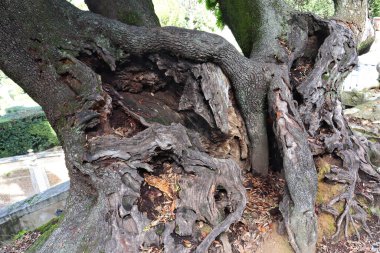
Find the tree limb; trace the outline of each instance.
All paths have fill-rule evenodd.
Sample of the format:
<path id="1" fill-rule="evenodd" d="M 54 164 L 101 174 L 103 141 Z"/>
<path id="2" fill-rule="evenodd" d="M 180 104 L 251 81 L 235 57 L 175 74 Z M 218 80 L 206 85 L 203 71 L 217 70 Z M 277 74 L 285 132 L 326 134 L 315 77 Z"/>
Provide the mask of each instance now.
<path id="1" fill-rule="evenodd" d="M 113 1 L 99 0 L 84 0 L 90 11 L 104 16 L 109 18 L 118 20 L 129 25 L 141 26 L 152 27 L 156 27 L 160 26 L 159 20 L 155 13 L 153 4 L 151 0 L 117 0 Z"/>

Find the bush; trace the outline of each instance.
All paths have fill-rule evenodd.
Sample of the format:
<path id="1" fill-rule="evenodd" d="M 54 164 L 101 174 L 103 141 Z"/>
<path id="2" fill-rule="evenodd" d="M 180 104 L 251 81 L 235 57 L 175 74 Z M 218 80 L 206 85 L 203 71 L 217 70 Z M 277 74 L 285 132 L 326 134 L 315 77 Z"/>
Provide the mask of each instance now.
<path id="1" fill-rule="evenodd" d="M 33 108 L 26 110 L 20 111 L 20 108 L 17 108 L 16 112 L 12 113 L 0 118 L 0 158 L 18 155 L 26 154 L 29 148 L 36 152 L 42 151 L 55 146 L 59 145 L 57 137 L 40 108 Z"/>
<path id="2" fill-rule="evenodd" d="M 370 15 L 373 17 L 380 17 L 380 0 L 371 0 L 369 1 L 370 7 Z"/>
<path id="3" fill-rule="evenodd" d="M 324 18 L 328 18 L 334 15 L 334 4 L 332 0 L 286 0 L 289 4 L 298 10 L 304 12 L 311 12 L 320 16 Z"/>

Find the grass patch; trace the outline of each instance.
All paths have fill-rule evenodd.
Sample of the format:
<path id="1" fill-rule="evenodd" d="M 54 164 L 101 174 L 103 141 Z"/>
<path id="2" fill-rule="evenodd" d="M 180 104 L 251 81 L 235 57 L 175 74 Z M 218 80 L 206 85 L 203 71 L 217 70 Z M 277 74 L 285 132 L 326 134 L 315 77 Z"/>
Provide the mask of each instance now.
<path id="1" fill-rule="evenodd" d="M 38 251 L 40 249 L 50 236 L 55 230 L 55 229 L 59 227 L 61 220 L 62 222 L 63 216 L 62 214 L 61 216 L 54 218 L 47 223 L 34 230 L 41 233 L 41 234 L 31 247 L 30 246 L 26 252 L 27 253 L 34 253 Z"/>
<path id="2" fill-rule="evenodd" d="M 27 233 L 29 232 L 26 230 L 22 230 L 20 231 L 15 235 L 13 236 L 12 240 L 16 240 L 20 239 Z"/>

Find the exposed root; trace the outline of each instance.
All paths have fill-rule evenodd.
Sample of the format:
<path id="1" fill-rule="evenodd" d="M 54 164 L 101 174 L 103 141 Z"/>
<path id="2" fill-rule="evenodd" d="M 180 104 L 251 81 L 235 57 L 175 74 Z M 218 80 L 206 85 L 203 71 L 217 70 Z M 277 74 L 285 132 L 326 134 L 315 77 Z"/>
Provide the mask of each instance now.
<path id="1" fill-rule="evenodd" d="M 370 235 L 370 231 L 367 222 L 367 213 L 360 205 L 356 199 L 356 189 L 358 180 L 360 180 L 358 173 L 361 163 L 353 151 L 344 151 L 340 153 L 344 163 L 343 165 L 345 169 L 333 167 L 330 173 L 325 176 L 330 180 L 341 183 L 347 184 L 347 186 L 343 192 L 334 198 L 326 205 L 322 206 L 322 210 L 333 215 L 337 219 L 336 224 L 336 231 L 332 238 L 338 240 L 341 233 L 342 227 L 344 227 L 344 234 L 345 238 L 348 238 L 350 234 L 350 225 L 351 225 L 358 239 L 360 239 L 360 233 L 357 227 L 357 223 Z M 343 210 L 341 211 L 336 207 L 339 202 L 344 202 Z"/>
<path id="2" fill-rule="evenodd" d="M 350 129 L 344 116 L 338 93 L 341 82 L 357 62 L 357 56 L 351 31 L 335 23 L 330 23 L 305 15 L 300 15 L 310 26 L 305 28 L 308 32 L 308 41 L 301 42 L 307 50 L 303 52 L 294 51 L 293 66 L 290 74 L 293 99 L 298 105 L 298 110 L 303 124 L 308 134 L 308 140 L 313 156 L 317 157 L 323 154 L 330 154 L 339 158 L 343 165 L 336 166 L 329 164 L 329 173 L 322 177 L 334 182 L 347 185 L 343 192 L 322 207 L 323 211 L 333 215 L 336 219 L 336 230 L 333 238 L 338 239 L 343 230 L 346 239 L 352 231 L 360 238 L 359 227 L 364 229 L 368 234 L 369 230 L 366 220 L 367 214 L 357 199 L 358 182 L 360 182 L 359 171 L 379 182 L 380 176 L 372 167 L 366 153 L 366 144 L 355 136 Z M 306 34 L 294 32 L 295 38 L 306 38 Z M 293 43 L 299 42 L 295 40 Z"/>
<path id="3" fill-rule="evenodd" d="M 365 211 L 358 203 L 355 199 L 355 195 L 352 190 L 348 190 L 330 201 L 327 205 L 322 207 L 322 210 L 333 215 L 337 219 L 336 224 L 336 231 L 332 237 L 332 238 L 338 241 L 343 227 L 344 227 L 344 235 L 347 240 L 350 235 L 350 225 L 351 225 L 356 235 L 358 240 L 360 240 L 360 233 L 357 227 L 359 222 L 361 227 L 370 235 L 370 231 L 367 222 L 367 214 Z M 334 205 L 341 201 L 344 201 L 343 211 L 340 212 Z M 352 188 L 349 185 L 348 188 Z"/>

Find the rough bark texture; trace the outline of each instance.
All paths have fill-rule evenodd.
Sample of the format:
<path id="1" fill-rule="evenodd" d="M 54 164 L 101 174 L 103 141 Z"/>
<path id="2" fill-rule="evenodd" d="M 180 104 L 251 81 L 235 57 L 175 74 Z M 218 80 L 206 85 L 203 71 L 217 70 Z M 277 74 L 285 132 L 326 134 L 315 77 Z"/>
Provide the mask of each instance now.
<path id="1" fill-rule="evenodd" d="M 270 81 L 271 81 L 269 69 L 276 67 L 271 64 L 275 56 L 281 54 L 277 38 L 281 37 L 284 33 L 282 24 L 287 22 L 290 15 L 289 9 L 280 1 L 264 1 L 260 0 L 252 1 L 241 0 L 239 1 L 221 0 L 218 1 L 222 14 L 223 21 L 229 26 L 244 54 L 252 59 L 252 64 L 255 63 L 259 72 L 266 73 L 254 83 L 256 85 L 249 84 L 243 87 L 241 92 L 238 88 L 236 93 L 242 113 L 247 123 L 250 127 L 248 129 L 251 142 L 251 151 L 252 169 L 256 172 L 263 175 L 267 175 L 269 166 L 269 152 L 267 132 L 267 94 Z M 254 101 L 254 105 L 248 101 L 244 100 L 244 97 L 248 97 Z M 239 94 L 244 91 L 244 94 Z"/>
<path id="2" fill-rule="evenodd" d="M 368 52 L 375 38 L 375 32 L 372 24 L 369 18 L 368 9 L 369 5 L 368 0 L 358 0 L 360 1 L 352 0 L 334 0 L 335 13 L 334 17 L 338 20 L 343 21 L 348 25 L 354 34 L 354 37 L 357 42 L 357 45 L 359 53 L 360 54 Z"/>
<path id="3" fill-rule="evenodd" d="M 366 153 L 366 145 L 352 134 L 343 115 L 342 107 L 337 95 L 340 84 L 351 68 L 355 65 L 357 60 L 355 43 L 351 31 L 335 22 L 326 22 L 307 15 L 295 16 L 292 24 L 293 28 L 289 38 L 289 46 L 297 48 L 289 54 L 290 62 L 290 80 L 284 78 L 271 87 L 270 96 L 271 114 L 275 121 L 275 131 L 284 136 L 282 143 L 283 149 L 289 154 L 284 154 L 284 166 L 289 193 L 282 203 L 281 207 L 285 222 L 291 242 L 296 251 L 307 252 L 311 247 L 315 234 L 305 233 L 312 231 L 316 232 L 315 224 L 311 197 L 315 196 L 316 186 L 316 179 L 314 164 L 310 164 L 309 156 L 304 150 L 310 150 L 315 159 L 330 153 L 342 161 L 341 166 L 336 166 L 325 177 L 330 180 L 346 184 L 346 190 L 322 208 L 337 217 L 337 230 L 335 236 L 339 236 L 343 220 L 345 225 L 345 236 L 351 222 L 359 222 L 366 229 L 366 216 L 365 212 L 355 199 L 354 191 L 357 185 L 360 170 L 377 181 L 380 179 L 379 175 L 370 164 Z M 296 171 L 302 163 L 305 168 L 313 167 L 313 171 L 309 170 L 309 176 L 301 178 Z M 332 207 L 336 202 L 345 200 L 343 213 Z M 309 197 L 305 198 L 304 194 L 301 190 L 300 184 L 309 186 Z M 310 149 L 304 145 L 307 138 Z M 292 235 L 295 231 L 295 244 L 292 240 Z M 288 158 L 292 166 L 286 166 Z M 288 196 L 293 202 L 288 202 Z"/>
<path id="4" fill-rule="evenodd" d="M 57 229 L 40 251 L 45 252 L 83 252 L 137 252 L 143 247 L 154 245 L 165 248 L 166 252 L 204 252 L 218 235 L 239 219 L 245 206 L 245 190 L 240 179 L 241 167 L 248 167 L 248 140 L 241 117 L 234 107 L 235 102 L 231 97 L 230 83 L 218 66 L 208 63 L 203 64 L 181 60 L 167 52 L 183 55 L 191 60 L 220 62 L 241 83 L 251 81 L 251 71 L 247 71 L 247 75 L 237 75 L 238 70 L 244 69 L 244 61 L 237 51 L 218 37 L 195 32 L 171 28 L 164 30 L 141 30 L 104 19 L 92 14 L 80 12 L 64 2 L 58 1 L 49 3 L 34 1 L 29 3 L 15 2 L 2 4 L 0 12 L 9 14 L 2 20 L 2 51 L 8 53 L 10 57 L 1 59 L 1 68 L 34 97 L 43 107 L 62 141 L 71 178 L 71 193 L 67 204 L 68 210 L 61 227 Z M 61 24 L 64 29 L 54 32 L 48 28 L 40 32 L 38 40 L 34 38 L 34 31 L 43 24 L 49 24 L 54 28 Z M 62 90 L 62 96 L 52 90 L 48 103 L 42 93 L 50 85 Z M 213 229 L 205 238 L 200 235 L 198 222 L 202 222 Z M 69 108 L 59 106 L 64 100 L 76 102 Z M 17 14 L 19 8 L 23 8 L 30 22 L 24 22 L 25 16 Z M 183 247 L 185 238 L 191 242 L 191 246 Z M 15 69 L 13 59 L 20 60 Z M 32 48 L 35 43 L 41 43 L 40 47 Z M 224 55 L 215 45 L 222 46 Z M 153 53 L 167 51 L 161 56 Z M 30 70 L 25 78 L 25 70 Z"/>
<path id="5" fill-rule="evenodd" d="M 351 31 L 334 21 L 322 21 L 310 15 L 282 13 L 285 23 L 273 24 L 273 31 L 263 38 L 270 38 L 270 46 L 261 52 L 262 45 L 251 52 L 251 59 L 245 58 L 221 37 L 201 32 L 175 28 L 152 28 L 131 26 L 90 13 L 79 11 L 66 2 L 61 0 L 35 1 L 4 1 L 0 3 L 0 51 L 0 68 L 34 98 L 43 108 L 62 142 L 71 179 L 70 196 L 67 203 L 67 212 L 62 224 L 39 251 L 44 252 L 136 252 L 153 245 L 168 252 L 205 252 L 215 238 L 241 217 L 246 201 L 245 190 L 242 185 L 241 170 L 251 167 L 265 173 L 267 160 L 262 153 L 261 145 L 266 142 L 266 122 L 271 128 L 282 158 L 287 190 L 280 207 L 290 241 L 296 252 L 314 252 L 316 243 L 316 217 L 314 208 L 317 185 L 317 177 L 314 159 L 331 153 L 341 160 L 341 166 L 335 166 L 325 178 L 346 184 L 346 191 L 325 206 L 324 210 L 337 216 L 338 234 L 343 223 L 358 221 L 365 227 L 365 214 L 354 198 L 359 170 L 379 182 L 380 176 L 367 161 L 365 154 L 366 143 L 359 141 L 348 128 L 336 93 L 341 80 L 356 63 L 355 45 Z M 264 8 L 263 16 L 268 19 L 280 11 L 262 0 L 258 6 Z M 346 200 L 343 214 L 334 209 L 334 202 Z M 201 230 L 204 225 L 211 229 L 205 237 Z M 268 98 L 269 120 L 264 108 Z"/>
<path id="6" fill-rule="evenodd" d="M 282 32 L 279 23 L 282 23 L 287 18 L 283 15 L 289 11 L 286 5 L 279 1 L 272 0 L 268 1 L 256 0 L 252 1 L 238 0 L 240 1 L 224 0 L 219 0 L 218 2 L 222 13 L 222 17 L 225 24 L 229 26 L 244 54 L 248 57 L 254 53 L 256 57 L 259 53 L 265 57 L 266 57 L 266 53 L 277 45 L 276 44 L 274 39 Z"/>
<path id="7" fill-rule="evenodd" d="M 118 20 L 124 23 L 131 25 L 141 26 L 154 27 L 160 26 L 159 20 L 155 13 L 153 4 L 151 0 L 139 0 L 141 1 L 129 0 L 128 1 L 122 0 L 109 1 L 99 0 L 84 0 L 90 11 L 104 16 L 109 18 Z"/>
<path id="8" fill-rule="evenodd" d="M 353 0 L 334 0 L 335 14 L 336 17 L 340 19 L 358 25 L 364 25 L 367 17 L 368 9 L 368 1 L 366 0 L 361 0 L 357 1 Z"/>

